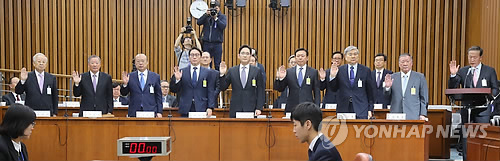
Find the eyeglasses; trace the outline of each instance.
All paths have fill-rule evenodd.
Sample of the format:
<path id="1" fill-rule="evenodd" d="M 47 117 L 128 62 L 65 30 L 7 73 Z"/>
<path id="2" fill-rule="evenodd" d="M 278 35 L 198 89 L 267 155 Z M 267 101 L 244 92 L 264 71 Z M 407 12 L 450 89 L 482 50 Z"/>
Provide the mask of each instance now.
<path id="1" fill-rule="evenodd" d="M 169 88 L 169 86 L 161 86 L 161 88 Z"/>

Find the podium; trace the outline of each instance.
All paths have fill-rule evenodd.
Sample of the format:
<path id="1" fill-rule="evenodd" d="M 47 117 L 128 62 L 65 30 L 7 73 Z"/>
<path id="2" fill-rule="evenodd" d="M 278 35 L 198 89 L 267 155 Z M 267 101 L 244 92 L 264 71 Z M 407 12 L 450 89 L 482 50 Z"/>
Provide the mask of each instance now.
<path id="1" fill-rule="evenodd" d="M 446 96 L 449 98 L 451 105 L 456 105 L 454 101 L 460 101 L 462 102 L 462 106 L 466 108 L 468 111 L 468 123 L 470 123 L 470 116 L 471 110 L 477 106 L 481 106 L 485 104 L 489 105 L 493 97 L 491 94 L 491 88 L 461 88 L 457 89 L 446 89 L 445 92 Z"/>

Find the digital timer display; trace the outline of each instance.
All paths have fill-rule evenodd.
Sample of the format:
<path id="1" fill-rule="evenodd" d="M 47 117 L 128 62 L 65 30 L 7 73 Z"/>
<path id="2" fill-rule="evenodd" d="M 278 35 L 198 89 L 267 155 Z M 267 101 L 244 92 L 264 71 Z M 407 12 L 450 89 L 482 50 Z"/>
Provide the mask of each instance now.
<path id="1" fill-rule="evenodd" d="M 162 152 L 162 143 L 160 142 L 122 142 L 122 150 L 123 154 L 161 154 Z"/>

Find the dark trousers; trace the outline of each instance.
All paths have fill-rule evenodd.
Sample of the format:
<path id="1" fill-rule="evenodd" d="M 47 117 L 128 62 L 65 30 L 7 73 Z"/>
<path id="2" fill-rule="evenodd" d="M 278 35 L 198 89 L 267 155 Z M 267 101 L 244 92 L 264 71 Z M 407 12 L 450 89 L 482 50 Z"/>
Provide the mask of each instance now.
<path id="1" fill-rule="evenodd" d="M 489 116 L 481 116 L 478 114 L 487 109 L 473 109 L 471 110 L 470 119 L 472 123 L 488 123 L 489 121 Z M 463 160 L 466 160 L 467 154 L 467 137 L 469 137 L 470 136 L 465 136 L 467 127 L 464 127 L 466 128 L 459 131 L 460 135 L 460 143 L 462 144 L 462 148 Z M 469 123 L 468 120 L 469 114 L 467 109 L 463 109 L 459 112 L 461 113 L 462 125 Z"/>
<path id="2" fill-rule="evenodd" d="M 203 42 L 202 47 L 204 51 L 209 52 L 212 58 L 214 58 L 215 69 L 218 71 L 219 71 L 219 67 L 221 62 L 222 52 L 222 43 L 215 43 L 207 42 Z M 214 67 L 211 65 L 210 63 L 210 67 Z"/>
<path id="3" fill-rule="evenodd" d="M 194 102 L 192 102 L 189 112 L 196 112 L 195 106 Z M 189 115 L 189 113 L 185 114 L 181 114 L 181 117 L 188 117 Z"/>

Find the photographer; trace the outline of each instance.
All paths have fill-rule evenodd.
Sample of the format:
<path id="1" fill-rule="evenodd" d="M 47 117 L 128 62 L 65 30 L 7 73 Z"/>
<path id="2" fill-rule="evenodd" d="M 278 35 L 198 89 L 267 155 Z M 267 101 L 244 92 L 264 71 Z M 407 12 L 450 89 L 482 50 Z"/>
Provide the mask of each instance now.
<path id="1" fill-rule="evenodd" d="M 197 24 L 199 25 L 203 25 L 202 34 L 203 49 L 211 54 L 214 59 L 215 67 L 216 70 L 219 70 L 219 66 L 221 62 L 222 52 L 222 45 L 224 37 L 224 30 L 227 24 L 227 19 L 226 15 L 222 14 L 220 11 L 220 2 L 216 0 L 212 0 L 210 3 L 210 7 L 204 15 L 198 19 Z"/>
<path id="2" fill-rule="evenodd" d="M 175 42 L 174 47 L 174 51 L 176 55 L 178 61 L 178 65 L 180 69 L 187 67 L 190 63 L 189 59 L 189 55 L 188 53 L 190 49 L 194 46 L 201 49 L 201 44 L 199 41 L 195 31 L 194 31 L 191 26 L 190 30 L 190 32 L 186 30 L 186 27 L 182 27 L 180 33 Z M 188 28 L 190 27 L 189 20 L 188 22 Z M 194 45 L 193 43 L 193 39 L 195 43 Z M 190 35 L 188 36 L 183 36 L 185 35 Z"/>

